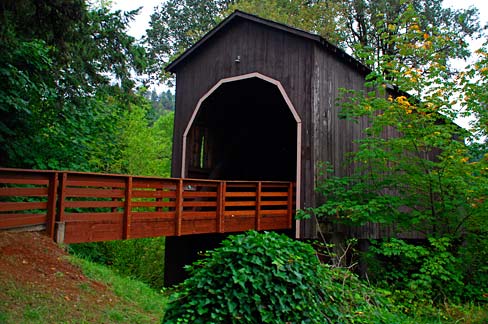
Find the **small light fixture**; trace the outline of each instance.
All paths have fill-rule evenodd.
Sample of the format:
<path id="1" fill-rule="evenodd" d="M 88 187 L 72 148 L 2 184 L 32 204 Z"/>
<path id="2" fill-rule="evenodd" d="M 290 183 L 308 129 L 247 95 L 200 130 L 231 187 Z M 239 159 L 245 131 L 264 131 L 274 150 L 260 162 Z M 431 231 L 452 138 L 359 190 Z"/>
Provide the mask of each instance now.
<path id="1" fill-rule="evenodd" d="M 240 55 L 238 55 L 235 60 L 235 63 L 240 63 L 240 57 L 241 59 Z"/>

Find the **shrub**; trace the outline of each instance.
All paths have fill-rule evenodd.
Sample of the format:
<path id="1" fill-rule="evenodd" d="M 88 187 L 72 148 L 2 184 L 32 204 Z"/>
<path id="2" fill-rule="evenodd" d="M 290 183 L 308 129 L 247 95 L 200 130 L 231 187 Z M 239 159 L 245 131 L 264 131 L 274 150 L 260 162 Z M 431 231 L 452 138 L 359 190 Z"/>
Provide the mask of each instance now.
<path id="1" fill-rule="evenodd" d="M 376 305 L 382 305 L 382 301 L 376 292 L 362 284 L 351 272 L 321 265 L 312 246 L 275 233 L 259 233 L 252 231 L 236 236 L 231 236 L 223 242 L 222 246 L 208 253 L 205 258 L 188 267 L 191 277 L 175 288 L 162 323 L 347 323 L 379 323 L 383 322 L 374 314 L 377 310 Z M 383 317 L 387 311 L 376 312 Z"/>

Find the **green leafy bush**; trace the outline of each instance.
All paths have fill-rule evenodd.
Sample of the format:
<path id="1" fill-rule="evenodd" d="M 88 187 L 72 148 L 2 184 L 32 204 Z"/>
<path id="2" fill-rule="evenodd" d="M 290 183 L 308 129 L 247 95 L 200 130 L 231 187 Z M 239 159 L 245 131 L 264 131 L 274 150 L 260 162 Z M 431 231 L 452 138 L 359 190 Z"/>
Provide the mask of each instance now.
<path id="1" fill-rule="evenodd" d="M 313 248 L 309 245 L 275 233 L 259 233 L 252 231 L 247 233 L 230 237 L 222 243 L 222 246 L 208 253 L 207 257 L 188 267 L 191 277 L 174 289 L 162 323 L 386 323 L 380 318 L 391 318 L 383 300 L 377 292 L 361 283 L 357 277 L 347 270 L 331 268 L 320 264 Z M 378 305 L 383 307 L 380 312 Z"/>

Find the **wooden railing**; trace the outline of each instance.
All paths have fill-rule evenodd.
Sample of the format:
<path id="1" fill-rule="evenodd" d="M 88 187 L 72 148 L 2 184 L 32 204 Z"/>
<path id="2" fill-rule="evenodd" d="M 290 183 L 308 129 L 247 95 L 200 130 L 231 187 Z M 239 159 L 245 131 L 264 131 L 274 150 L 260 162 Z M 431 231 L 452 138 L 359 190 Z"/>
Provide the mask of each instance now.
<path id="1" fill-rule="evenodd" d="M 291 229 L 294 210 L 294 198 L 295 188 L 293 182 L 239 181 L 223 181 L 145 177 L 59 171 L 43 171 L 0 168 L 0 229 L 17 228 L 40 225 L 45 227 L 48 235 L 59 242 L 70 243 L 162 236 L 175 236 L 195 234 L 237 232 L 253 229 L 260 230 L 270 230 Z"/>

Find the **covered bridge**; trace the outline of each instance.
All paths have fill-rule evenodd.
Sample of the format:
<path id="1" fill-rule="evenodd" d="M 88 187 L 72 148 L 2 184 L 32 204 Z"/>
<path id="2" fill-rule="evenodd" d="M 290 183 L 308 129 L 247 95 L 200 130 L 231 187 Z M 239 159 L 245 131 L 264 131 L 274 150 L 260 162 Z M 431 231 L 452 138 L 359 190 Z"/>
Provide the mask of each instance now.
<path id="1" fill-rule="evenodd" d="M 319 162 L 329 161 L 333 166 L 341 166 L 346 153 L 354 150 L 354 139 L 360 138 L 363 125 L 352 123 L 338 118 L 339 108 L 336 103 L 340 88 L 362 89 L 369 69 L 355 59 L 320 36 L 239 11 L 235 11 L 190 48 L 165 68 L 176 76 L 176 105 L 172 166 L 172 177 L 230 180 L 280 180 L 296 182 L 296 209 L 314 206 L 316 202 L 315 183 Z M 168 237 L 167 242 L 167 267 L 176 267 L 167 274 L 173 276 L 179 269 L 182 255 L 190 255 L 196 251 L 210 248 L 221 239 L 213 234 L 204 236 Z M 301 238 L 312 238 L 316 236 L 315 221 L 296 221 L 291 235 Z M 342 169 L 343 173 L 350 170 Z"/>

